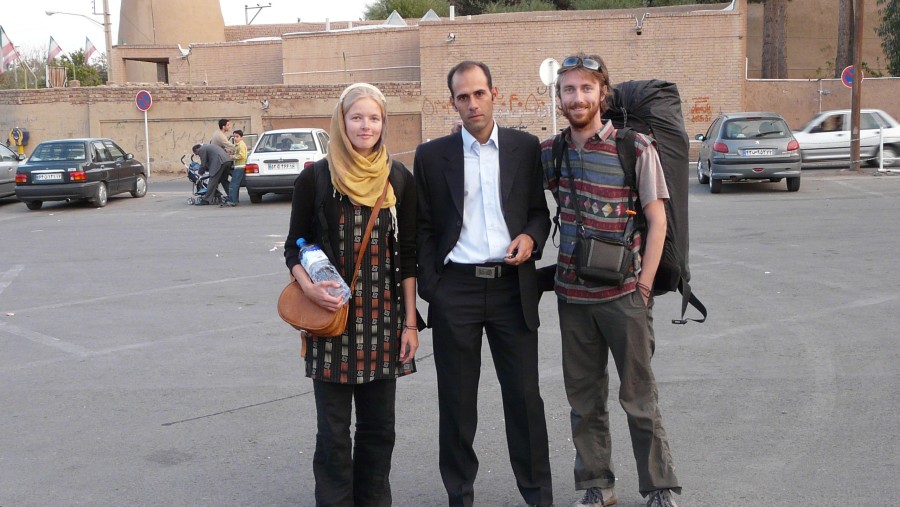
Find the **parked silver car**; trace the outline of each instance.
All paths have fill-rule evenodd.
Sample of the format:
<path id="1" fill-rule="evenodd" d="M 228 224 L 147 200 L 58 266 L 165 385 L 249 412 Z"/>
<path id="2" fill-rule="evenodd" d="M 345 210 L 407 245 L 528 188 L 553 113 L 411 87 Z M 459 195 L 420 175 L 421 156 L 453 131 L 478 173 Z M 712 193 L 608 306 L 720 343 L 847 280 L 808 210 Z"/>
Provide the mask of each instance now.
<path id="1" fill-rule="evenodd" d="M 795 134 L 795 138 L 799 141 L 804 165 L 850 165 L 850 126 L 850 110 L 822 111 Z M 882 142 L 885 167 L 900 167 L 900 123 L 884 111 L 873 109 L 863 109 L 860 113 L 860 160 L 878 166 Z"/>
<path id="2" fill-rule="evenodd" d="M 248 193 L 251 203 L 259 203 L 265 193 L 292 194 L 296 177 L 305 167 L 326 156 L 329 137 L 326 131 L 316 128 L 290 128 L 264 132 L 256 143 L 248 157 L 245 167 L 244 185 Z"/>
<path id="3" fill-rule="evenodd" d="M 19 155 L 0 143 L 0 198 L 8 197 L 15 194 L 15 181 L 16 171 L 20 161 L 25 159 L 24 155 Z"/>
<path id="4" fill-rule="evenodd" d="M 709 185 L 711 193 L 720 193 L 724 181 L 761 180 L 775 182 L 787 179 L 787 190 L 793 192 L 800 189 L 801 161 L 800 146 L 784 119 L 775 112 L 742 112 L 721 114 L 714 120 L 705 134 L 698 134 L 694 137 L 701 142 L 697 167 L 698 182 Z"/>

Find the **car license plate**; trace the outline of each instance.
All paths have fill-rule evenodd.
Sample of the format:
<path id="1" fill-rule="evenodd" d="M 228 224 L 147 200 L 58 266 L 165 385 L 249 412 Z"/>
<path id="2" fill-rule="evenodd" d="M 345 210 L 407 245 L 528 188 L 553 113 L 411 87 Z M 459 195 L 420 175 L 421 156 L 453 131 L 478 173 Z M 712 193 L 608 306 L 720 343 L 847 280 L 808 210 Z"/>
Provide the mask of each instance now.
<path id="1" fill-rule="evenodd" d="M 269 170 L 297 170 L 297 164 L 292 162 L 288 163 L 286 162 L 281 163 L 269 163 Z"/>
<path id="2" fill-rule="evenodd" d="M 63 177 L 62 173 L 41 173 L 35 174 L 34 181 L 62 181 Z"/>
<path id="3" fill-rule="evenodd" d="M 744 156 L 760 156 L 775 155 L 775 150 L 773 149 L 746 149 L 742 151 Z"/>

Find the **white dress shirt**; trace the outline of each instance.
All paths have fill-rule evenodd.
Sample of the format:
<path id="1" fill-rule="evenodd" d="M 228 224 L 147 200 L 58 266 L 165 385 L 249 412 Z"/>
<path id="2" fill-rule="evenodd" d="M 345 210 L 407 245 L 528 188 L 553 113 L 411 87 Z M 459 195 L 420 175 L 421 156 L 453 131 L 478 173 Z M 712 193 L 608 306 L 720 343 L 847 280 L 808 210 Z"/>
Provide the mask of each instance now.
<path id="1" fill-rule="evenodd" d="M 447 256 L 445 262 L 452 261 L 456 263 L 478 264 L 503 260 L 511 240 L 510 234 L 503 215 L 500 193 L 500 180 L 498 127 L 495 123 L 489 139 L 486 144 L 481 144 L 465 128 L 461 130 L 464 155 L 464 189 L 463 222 L 459 240 Z"/>

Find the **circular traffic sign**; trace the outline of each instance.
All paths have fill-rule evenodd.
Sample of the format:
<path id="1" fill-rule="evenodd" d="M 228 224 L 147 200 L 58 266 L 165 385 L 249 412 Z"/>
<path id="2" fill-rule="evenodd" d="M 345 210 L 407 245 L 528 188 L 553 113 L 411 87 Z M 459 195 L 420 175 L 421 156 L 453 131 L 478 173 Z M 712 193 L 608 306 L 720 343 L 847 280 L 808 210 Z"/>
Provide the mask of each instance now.
<path id="1" fill-rule="evenodd" d="M 855 76 L 855 71 L 853 66 L 848 66 L 844 68 L 841 74 L 841 80 L 844 85 L 849 88 L 852 88 Z M 860 70 L 859 75 L 860 73 L 859 79 L 861 83 L 864 78 L 864 73 Z"/>
<path id="2" fill-rule="evenodd" d="M 552 58 L 547 58 L 541 63 L 539 70 L 540 78 L 545 86 L 551 86 L 555 84 L 557 79 L 557 72 L 560 66 L 556 60 Z"/>
<path id="3" fill-rule="evenodd" d="M 145 90 L 141 90 L 136 94 L 135 99 L 135 104 L 138 109 L 145 112 L 151 108 L 152 104 L 152 98 L 149 92 Z"/>

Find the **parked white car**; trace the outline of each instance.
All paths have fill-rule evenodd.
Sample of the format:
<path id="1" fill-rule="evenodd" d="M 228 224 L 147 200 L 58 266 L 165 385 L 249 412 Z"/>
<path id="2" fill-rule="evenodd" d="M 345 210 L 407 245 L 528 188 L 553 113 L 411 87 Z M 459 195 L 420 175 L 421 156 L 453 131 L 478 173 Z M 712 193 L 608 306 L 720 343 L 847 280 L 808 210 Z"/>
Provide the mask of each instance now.
<path id="1" fill-rule="evenodd" d="M 326 131 L 316 128 L 292 128 L 267 131 L 260 136 L 248 157 L 245 167 L 244 185 L 248 193 L 251 203 L 259 203 L 265 193 L 292 194 L 296 177 L 306 167 L 326 156 L 329 137 Z"/>
<path id="2" fill-rule="evenodd" d="M 850 110 L 822 111 L 800 130 L 794 132 L 794 136 L 799 143 L 804 166 L 844 164 L 850 164 Z M 900 166 L 900 123 L 884 111 L 872 109 L 862 109 L 860 116 L 860 160 L 878 166 L 881 142 L 880 136 L 883 136 L 884 167 Z"/>
<path id="3" fill-rule="evenodd" d="M 15 180 L 17 168 L 19 164 L 25 157 L 21 156 L 0 143 L 0 198 L 15 195 Z"/>

